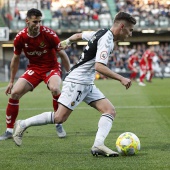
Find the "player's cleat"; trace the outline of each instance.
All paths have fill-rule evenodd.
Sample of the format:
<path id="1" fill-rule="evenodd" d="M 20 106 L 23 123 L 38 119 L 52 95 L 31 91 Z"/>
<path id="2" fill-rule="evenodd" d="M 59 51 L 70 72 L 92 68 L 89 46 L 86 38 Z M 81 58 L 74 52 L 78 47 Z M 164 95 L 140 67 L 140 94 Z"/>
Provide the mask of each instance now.
<path id="1" fill-rule="evenodd" d="M 113 151 L 104 145 L 100 145 L 102 146 L 95 146 L 97 147 L 93 146 L 91 149 L 91 152 L 93 156 L 96 156 L 101 155 L 107 157 L 118 157 L 119 155 L 117 152 Z"/>
<path id="2" fill-rule="evenodd" d="M 66 137 L 66 133 L 62 125 L 63 124 L 57 124 L 56 127 L 57 134 L 59 138 L 63 138 Z"/>
<path id="3" fill-rule="evenodd" d="M 13 138 L 14 141 L 17 146 L 20 146 L 22 143 L 22 139 L 23 133 L 26 129 L 27 128 L 22 128 L 20 124 L 21 120 L 17 120 L 19 121 L 16 121 L 14 129 Z"/>
<path id="4" fill-rule="evenodd" d="M 147 85 L 142 82 L 139 82 L 139 86 L 145 86 Z"/>
<path id="5" fill-rule="evenodd" d="M 0 141 L 3 140 L 11 139 L 12 137 L 12 133 L 8 131 L 5 132 L 5 133 L 0 136 Z"/>

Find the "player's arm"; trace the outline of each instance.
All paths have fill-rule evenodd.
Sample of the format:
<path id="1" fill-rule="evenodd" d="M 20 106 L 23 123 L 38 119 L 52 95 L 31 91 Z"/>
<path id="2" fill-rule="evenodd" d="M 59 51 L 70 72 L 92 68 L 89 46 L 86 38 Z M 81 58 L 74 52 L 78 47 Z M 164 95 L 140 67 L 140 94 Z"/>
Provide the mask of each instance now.
<path id="1" fill-rule="evenodd" d="M 94 34 L 96 32 L 92 31 L 89 31 L 91 32 L 79 33 L 74 34 L 67 39 L 63 41 L 62 40 L 59 47 L 63 49 L 64 49 L 70 46 L 72 43 L 77 42 L 81 40 L 86 40 L 86 41 L 90 40 L 90 39 Z"/>
<path id="2" fill-rule="evenodd" d="M 105 65 L 101 63 L 97 62 L 95 64 L 95 70 L 100 73 L 110 78 L 120 81 L 122 85 L 124 85 L 126 88 L 127 90 L 131 85 L 131 80 L 124 77 L 116 73 L 111 70 Z"/>
<path id="3" fill-rule="evenodd" d="M 19 67 L 20 55 L 18 55 L 14 54 L 11 61 L 10 68 L 10 80 L 8 85 L 6 91 L 5 90 L 6 95 L 11 94 L 11 89 L 12 89 L 15 78 L 17 72 Z"/>
<path id="4" fill-rule="evenodd" d="M 65 40 L 60 42 L 59 48 L 61 49 L 65 49 L 71 45 L 72 43 L 82 40 L 82 33 L 78 33 L 74 34 L 70 37 Z"/>
<path id="5" fill-rule="evenodd" d="M 64 50 L 60 50 L 59 52 L 58 50 L 58 53 L 61 59 L 62 63 L 62 64 L 67 72 L 70 70 L 70 62 L 68 57 L 65 51 Z"/>

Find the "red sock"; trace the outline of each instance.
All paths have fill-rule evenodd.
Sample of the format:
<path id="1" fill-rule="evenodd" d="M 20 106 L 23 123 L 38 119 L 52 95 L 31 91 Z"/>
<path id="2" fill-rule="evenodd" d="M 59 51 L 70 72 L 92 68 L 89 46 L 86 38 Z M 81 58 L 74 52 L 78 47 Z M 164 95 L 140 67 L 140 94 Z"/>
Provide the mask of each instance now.
<path id="1" fill-rule="evenodd" d="M 60 94 L 56 96 L 53 95 L 53 107 L 54 111 L 57 111 L 58 107 L 58 99 L 60 96 Z"/>
<path id="2" fill-rule="evenodd" d="M 144 77 L 145 79 L 146 74 L 142 74 L 140 77 L 140 82 L 143 82 Z"/>
<path id="3" fill-rule="evenodd" d="M 132 72 L 134 73 L 131 73 L 130 79 L 132 79 L 136 78 L 137 73 L 136 72 Z"/>
<path id="4" fill-rule="evenodd" d="M 14 126 L 15 121 L 17 117 L 19 110 L 19 100 L 15 100 L 10 98 L 6 109 L 6 122 L 7 128 L 13 128 Z"/>
<path id="5" fill-rule="evenodd" d="M 154 74 L 152 73 L 151 72 L 149 79 L 150 82 Z"/>

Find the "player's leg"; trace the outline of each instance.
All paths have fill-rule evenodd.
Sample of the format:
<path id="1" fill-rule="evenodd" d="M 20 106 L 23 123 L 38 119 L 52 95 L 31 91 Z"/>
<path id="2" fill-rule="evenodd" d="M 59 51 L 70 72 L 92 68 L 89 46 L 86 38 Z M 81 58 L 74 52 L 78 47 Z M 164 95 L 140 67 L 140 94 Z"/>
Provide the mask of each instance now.
<path id="1" fill-rule="evenodd" d="M 148 81 L 148 82 L 152 82 L 152 79 L 154 75 L 154 69 L 153 71 L 152 67 L 149 68 L 150 75 Z"/>
<path id="2" fill-rule="evenodd" d="M 98 155 L 109 156 L 107 157 L 114 156 L 118 156 L 118 153 L 112 150 L 105 146 L 104 142 L 110 131 L 111 130 L 113 121 L 116 115 L 116 113 L 114 107 L 109 100 L 105 98 L 105 96 L 101 93 L 99 89 L 97 89 L 95 85 L 94 85 L 91 91 L 86 97 L 84 100 L 87 103 L 91 106 L 98 110 L 102 115 L 101 116 L 98 123 L 98 128 L 93 146 L 92 145 L 91 152 L 92 154 L 97 156 Z"/>
<path id="3" fill-rule="evenodd" d="M 5 133 L 4 134 L 0 136 L 0 140 L 4 140 L 12 138 L 12 135 L 15 121 L 17 117 L 19 110 L 19 100 L 24 94 L 33 89 L 33 88 L 25 79 L 19 78 L 17 82 L 15 84 L 11 92 L 11 97 L 9 99 L 8 104 L 6 110 L 6 124 L 7 128 Z"/>
<path id="4" fill-rule="evenodd" d="M 41 114 L 34 116 L 24 120 L 19 120 L 15 123 L 15 127 L 13 135 L 14 142 L 15 142 L 17 146 L 20 146 L 22 143 L 22 139 L 24 131 L 28 128 L 32 126 L 39 126 L 48 124 L 52 124 L 56 123 L 58 124 L 62 123 L 67 120 L 72 111 L 66 107 L 60 104 L 59 105 L 58 109 L 55 113 L 53 112 L 45 112 Z"/>
<path id="5" fill-rule="evenodd" d="M 22 137 L 25 130 L 27 128 L 31 126 L 36 126 L 55 123 L 60 124 L 66 121 L 69 116 L 74 109 L 83 99 L 86 94 L 84 93 L 83 92 L 81 96 L 80 93 L 84 89 L 81 89 L 81 85 L 73 83 L 67 82 L 65 82 L 64 81 L 61 95 L 58 101 L 60 103 L 58 108 L 54 116 L 54 112 L 45 112 L 43 113 L 24 120 L 20 120 L 16 122 L 15 128 L 14 131 L 13 138 L 16 144 L 19 146 L 22 144 Z M 75 101 L 74 103 L 72 102 Z"/>
<path id="6" fill-rule="evenodd" d="M 128 66 L 129 69 L 131 73 L 130 74 L 130 79 L 132 80 L 134 76 L 133 75 L 134 72 L 132 67 Z"/>
<path id="7" fill-rule="evenodd" d="M 12 133 L 14 125 L 14 124 L 18 114 L 19 108 L 19 100 L 23 95 L 29 91 L 31 91 L 42 81 L 41 77 L 36 71 L 34 68 L 28 68 L 25 73 L 22 75 L 21 76 L 15 84 L 13 88 L 11 93 L 11 97 L 9 100 L 6 111 L 6 117 L 7 127 L 7 131 L 5 132 L 11 131 Z M 12 137 L 12 134 L 10 133 L 4 133 L 0 138 L 0 140 L 3 140 L 8 139 Z"/>
<path id="8" fill-rule="evenodd" d="M 110 157 L 111 156 L 116 156 L 120 155 L 116 152 L 110 149 L 104 145 L 104 142 L 110 131 L 112 127 L 112 124 L 116 114 L 115 110 L 113 106 L 108 99 L 103 99 L 91 103 L 90 105 L 95 108 L 102 113 L 102 114 L 99 120 L 98 124 L 98 128 L 95 139 L 93 146 L 91 150 L 91 151 L 94 156 L 101 155 L 99 154 Z"/>
<path id="9" fill-rule="evenodd" d="M 140 65 L 140 72 L 139 85 L 142 86 L 146 86 L 146 83 L 145 85 L 143 81 L 147 73 L 146 65 Z"/>
<path id="10" fill-rule="evenodd" d="M 137 68 L 133 68 L 133 71 L 131 77 L 132 75 L 132 80 L 136 80 L 136 77 L 138 72 Z"/>
<path id="11" fill-rule="evenodd" d="M 60 92 L 61 81 L 60 72 L 57 71 L 59 70 L 55 70 L 53 71 L 52 71 L 48 77 L 48 80 L 47 85 L 52 94 L 53 98 L 53 106 L 54 112 L 57 111 L 58 107 L 58 98 L 60 97 L 61 91 Z M 58 137 L 62 138 L 66 137 L 66 132 L 63 127 L 62 124 L 55 124 L 56 129 Z"/>

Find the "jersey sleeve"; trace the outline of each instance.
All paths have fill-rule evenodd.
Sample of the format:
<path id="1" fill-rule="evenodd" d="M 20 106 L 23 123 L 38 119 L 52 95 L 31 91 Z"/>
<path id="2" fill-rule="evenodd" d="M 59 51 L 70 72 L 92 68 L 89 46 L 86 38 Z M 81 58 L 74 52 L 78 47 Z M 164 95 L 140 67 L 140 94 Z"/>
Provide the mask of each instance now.
<path id="1" fill-rule="evenodd" d="M 88 32 L 83 32 L 82 35 L 82 39 L 88 41 L 89 41 L 96 32 L 92 31 Z"/>
<path id="2" fill-rule="evenodd" d="M 96 61 L 94 62 L 99 62 L 105 65 L 107 65 L 109 58 L 111 51 L 112 53 L 113 47 L 113 41 L 112 37 L 109 33 L 107 34 L 106 34 L 98 40 L 97 50 L 96 57 Z"/>
<path id="3" fill-rule="evenodd" d="M 14 40 L 14 54 L 19 55 L 21 54 L 22 50 L 22 45 L 23 43 L 21 39 L 20 35 L 17 34 Z"/>

